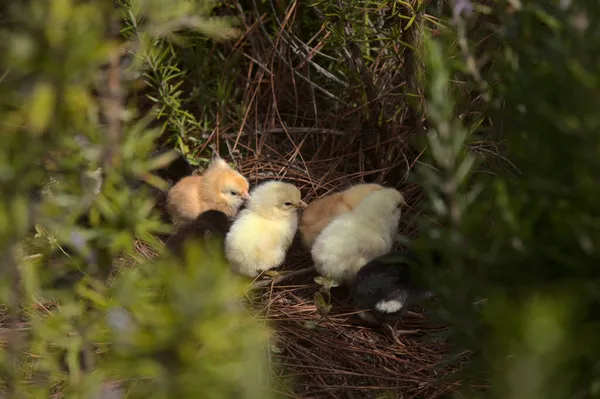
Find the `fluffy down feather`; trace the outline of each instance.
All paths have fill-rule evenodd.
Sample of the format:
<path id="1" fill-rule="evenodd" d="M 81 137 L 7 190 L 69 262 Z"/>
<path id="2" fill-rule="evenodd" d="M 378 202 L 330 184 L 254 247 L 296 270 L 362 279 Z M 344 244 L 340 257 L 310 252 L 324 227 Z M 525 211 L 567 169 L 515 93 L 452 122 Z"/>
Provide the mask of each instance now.
<path id="1" fill-rule="evenodd" d="M 182 179 L 169 190 L 167 197 L 167 209 L 175 225 L 189 222 L 193 222 L 203 212 L 209 210 L 217 210 L 226 214 L 229 218 L 233 218 L 237 213 L 244 199 L 248 198 L 249 183 L 242 175 L 233 169 L 221 158 L 214 158 L 202 176 L 195 175 L 189 176 Z"/>
<path id="2" fill-rule="evenodd" d="M 269 181 L 258 186 L 253 190 L 247 203 L 246 208 L 241 211 L 238 217 L 234 222 L 225 240 L 226 255 L 233 270 L 241 274 L 251 277 L 255 277 L 261 272 L 280 266 L 283 262 L 287 251 L 297 230 L 298 218 L 297 211 L 306 207 L 306 203 L 301 200 L 301 191 L 292 184 L 276 181 Z"/>
<path id="3" fill-rule="evenodd" d="M 327 225 L 316 239 L 311 252 L 317 270 L 320 274 L 338 282 L 347 283 L 352 281 L 360 269 L 370 260 L 391 250 L 396 234 L 401 212 L 400 208 L 404 205 L 404 198 L 400 192 L 391 188 L 384 188 L 369 194 L 353 211 L 340 215 Z"/>
<path id="4" fill-rule="evenodd" d="M 352 294 L 355 308 L 360 311 L 359 316 L 368 321 L 375 321 L 379 323 L 389 323 L 399 319 L 407 310 L 407 306 L 433 296 L 433 293 L 415 286 L 411 278 L 411 267 L 420 263 L 412 251 L 406 251 L 394 251 L 374 259 L 364 266 L 357 274 L 352 287 Z"/>
<path id="5" fill-rule="evenodd" d="M 202 212 L 194 222 L 189 222 L 180 226 L 177 230 L 166 242 L 166 247 L 177 256 L 183 259 L 184 250 L 184 246 L 188 243 L 196 242 L 201 245 L 205 245 L 209 240 L 213 240 L 217 243 L 221 245 L 221 250 L 223 249 L 224 239 L 230 228 L 230 219 L 222 212 L 214 210 Z"/>
<path id="6" fill-rule="evenodd" d="M 315 240 L 322 230 L 326 226 L 330 223 L 332 219 L 341 214 L 352 211 L 364 198 L 373 192 L 383 188 L 380 184 L 358 184 L 344 191 L 332 194 L 315 200 L 311 202 L 302 214 L 299 224 L 299 229 L 304 245 L 310 249 L 314 243 Z"/>

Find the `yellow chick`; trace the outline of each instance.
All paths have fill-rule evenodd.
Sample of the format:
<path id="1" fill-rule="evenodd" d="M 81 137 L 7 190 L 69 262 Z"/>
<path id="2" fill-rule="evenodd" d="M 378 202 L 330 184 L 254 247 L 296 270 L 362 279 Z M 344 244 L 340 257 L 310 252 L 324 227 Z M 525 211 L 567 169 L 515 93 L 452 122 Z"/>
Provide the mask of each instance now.
<path id="1" fill-rule="evenodd" d="M 332 194 L 315 200 L 309 203 L 307 208 L 302 214 L 299 224 L 299 229 L 303 243 L 310 250 L 315 240 L 322 230 L 326 226 L 330 223 L 332 219 L 341 214 L 352 211 L 364 198 L 373 192 L 384 187 L 377 184 L 357 184 L 344 191 Z"/>
<path id="2" fill-rule="evenodd" d="M 353 211 L 341 214 L 325 227 L 314 243 L 311 252 L 318 273 L 339 283 L 351 283 L 360 269 L 371 260 L 390 251 L 395 240 L 402 207 L 405 203 L 403 196 L 400 192 L 392 188 L 383 188 L 369 194 Z"/>
<path id="3" fill-rule="evenodd" d="M 306 203 L 301 200 L 301 191 L 292 184 L 276 181 L 270 181 L 261 184 L 254 188 L 247 203 L 246 208 L 242 210 L 237 218 L 233 223 L 225 239 L 225 246 L 226 256 L 232 268 L 236 272 L 249 277 L 255 277 L 262 272 L 280 266 L 283 262 L 296 232 L 298 224 L 298 210 L 306 208 Z"/>
<path id="4" fill-rule="evenodd" d="M 223 159 L 217 157 L 212 160 L 207 169 L 201 176 L 195 175 L 185 177 L 175 184 L 169 191 L 167 195 L 167 210 L 176 226 L 195 221 L 201 213 L 210 210 L 221 211 L 231 219 L 236 215 L 244 200 L 248 198 L 249 184 L 245 177 L 228 165 Z"/>

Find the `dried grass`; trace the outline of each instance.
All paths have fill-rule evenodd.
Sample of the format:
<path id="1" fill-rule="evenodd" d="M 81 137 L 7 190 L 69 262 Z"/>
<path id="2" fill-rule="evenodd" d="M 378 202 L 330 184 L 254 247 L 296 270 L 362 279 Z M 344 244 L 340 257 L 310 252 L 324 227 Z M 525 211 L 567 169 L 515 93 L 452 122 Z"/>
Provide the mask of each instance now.
<path id="1" fill-rule="evenodd" d="M 400 337 L 404 346 L 396 345 L 378 329 L 360 322 L 342 289 L 331 312 L 324 320 L 318 313 L 312 299 L 318 287 L 315 283 L 269 287 L 254 304 L 260 306 L 276 332 L 276 343 L 271 346 L 271 356 L 278 366 L 274 368 L 280 377 L 290 381 L 286 395 L 290 397 L 334 398 L 369 398 L 386 393 L 392 397 L 433 398 L 455 388 L 450 384 L 438 384 L 440 377 L 453 372 L 451 367 L 436 367 L 444 360 L 448 347 L 448 343 L 424 341 L 422 336 L 439 331 L 445 327 L 422 321 L 405 321 L 404 326 L 421 330 L 421 334 Z"/>
<path id="2" fill-rule="evenodd" d="M 313 295 L 320 288 L 313 280 L 317 273 L 313 270 L 277 284 L 268 284 L 268 279 L 257 295 L 252 297 L 252 304 L 275 330 L 276 340 L 271 346 L 269 355 L 274 362 L 273 373 L 291 383 L 279 387 L 279 391 L 287 397 L 318 398 L 374 398 L 379 397 L 418 398 L 437 398 L 457 389 L 460 385 L 449 382 L 440 382 L 441 378 L 455 372 L 453 367 L 441 365 L 448 353 L 449 346 L 447 342 L 426 339 L 446 327 L 423 320 L 405 320 L 403 328 L 422 330 L 418 335 L 401 336 L 402 346 L 398 346 L 375 326 L 368 326 L 357 317 L 349 299 L 347 290 L 339 288 L 333 290 L 333 309 L 326 319 L 321 317 L 313 301 Z M 369 151 L 376 152 L 382 148 L 366 148 L 363 152 L 347 150 L 352 146 L 342 134 L 332 134 L 311 129 L 297 132 L 275 133 L 257 136 L 259 151 L 249 152 L 249 156 L 238 160 L 239 169 L 255 185 L 266 179 L 280 179 L 296 184 L 307 201 L 341 190 L 357 182 L 375 182 L 399 188 L 405 195 L 409 206 L 401 223 L 400 232 L 407 236 L 415 235 L 415 227 L 405 222 L 418 211 L 421 195 L 418 186 L 391 178 L 394 165 L 377 170 L 370 170 L 364 161 Z M 310 255 L 296 237 L 281 272 L 304 270 L 313 266 Z M 236 140 L 240 137 L 230 137 L 225 140 Z M 238 147 L 243 140 L 237 140 Z"/>

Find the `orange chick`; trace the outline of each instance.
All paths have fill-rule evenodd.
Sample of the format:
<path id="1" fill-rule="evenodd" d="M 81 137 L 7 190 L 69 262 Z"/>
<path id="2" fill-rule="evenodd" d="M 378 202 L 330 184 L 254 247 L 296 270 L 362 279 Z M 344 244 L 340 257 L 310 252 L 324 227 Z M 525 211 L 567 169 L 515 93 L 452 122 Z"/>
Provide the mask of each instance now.
<path id="1" fill-rule="evenodd" d="M 308 207 L 303 211 L 299 224 L 299 229 L 303 243 L 310 250 L 320 232 L 330 223 L 332 219 L 341 214 L 353 211 L 356 206 L 371 193 L 383 188 L 380 184 L 357 184 L 344 191 L 332 194 L 315 200 L 309 203 Z"/>
<path id="2" fill-rule="evenodd" d="M 248 198 L 249 183 L 245 177 L 231 167 L 221 158 L 215 157 L 202 175 L 194 175 L 183 178 L 170 189 L 167 195 L 167 210 L 176 225 L 195 221 L 201 213 L 210 210 L 221 211 L 231 219 L 236 215 L 244 200 Z"/>

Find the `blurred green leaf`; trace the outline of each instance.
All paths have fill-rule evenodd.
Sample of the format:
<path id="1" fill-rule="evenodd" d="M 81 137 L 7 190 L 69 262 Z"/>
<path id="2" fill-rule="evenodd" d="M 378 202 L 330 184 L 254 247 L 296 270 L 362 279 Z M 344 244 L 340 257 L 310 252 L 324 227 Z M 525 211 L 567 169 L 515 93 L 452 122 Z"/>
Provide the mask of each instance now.
<path id="1" fill-rule="evenodd" d="M 37 135 L 42 134 L 49 125 L 54 108 L 55 96 L 55 92 L 53 87 L 50 83 L 42 81 L 37 84 L 31 95 L 29 102 L 28 119 L 31 133 Z"/>

